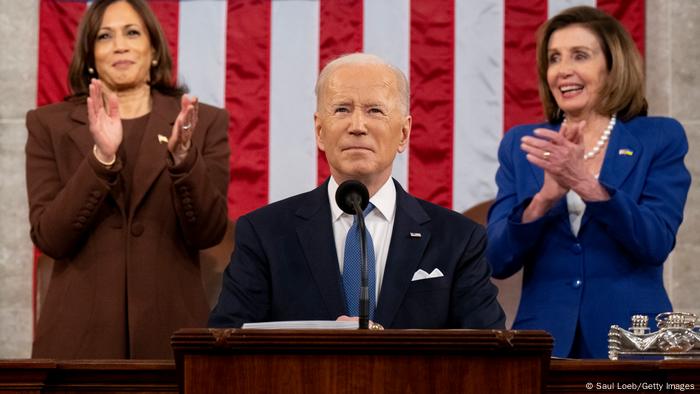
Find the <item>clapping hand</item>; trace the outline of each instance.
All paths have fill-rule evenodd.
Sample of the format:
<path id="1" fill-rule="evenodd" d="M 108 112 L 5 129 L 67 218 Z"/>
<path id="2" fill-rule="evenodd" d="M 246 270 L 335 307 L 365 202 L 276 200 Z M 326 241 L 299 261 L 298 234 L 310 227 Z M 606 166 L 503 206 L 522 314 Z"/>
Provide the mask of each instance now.
<path id="1" fill-rule="evenodd" d="M 526 152 L 528 161 L 544 170 L 546 179 L 543 188 L 550 192 L 556 190 L 551 196 L 560 198 L 567 190 L 572 189 L 590 175 L 586 169 L 583 157 L 585 148 L 583 142 L 582 131 L 586 121 L 572 124 L 563 123 L 559 132 L 540 128 L 534 130 L 535 137 L 523 137 L 521 148 Z M 548 185 L 547 181 L 556 182 L 559 187 Z"/>
<path id="2" fill-rule="evenodd" d="M 181 99 L 181 109 L 174 123 L 172 131 L 168 143 L 168 148 L 176 165 L 182 162 L 185 158 L 191 146 L 192 135 L 197 123 L 198 115 L 198 101 L 197 97 L 184 94 Z"/>
<path id="3" fill-rule="evenodd" d="M 95 144 L 94 153 L 101 163 L 113 163 L 116 158 L 116 153 L 123 139 L 123 132 L 121 120 L 119 112 L 119 104 L 116 94 L 108 91 L 104 86 L 100 80 L 92 79 L 89 88 L 89 96 L 87 99 L 87 104 L 89 127 L 91 133 Z"/>

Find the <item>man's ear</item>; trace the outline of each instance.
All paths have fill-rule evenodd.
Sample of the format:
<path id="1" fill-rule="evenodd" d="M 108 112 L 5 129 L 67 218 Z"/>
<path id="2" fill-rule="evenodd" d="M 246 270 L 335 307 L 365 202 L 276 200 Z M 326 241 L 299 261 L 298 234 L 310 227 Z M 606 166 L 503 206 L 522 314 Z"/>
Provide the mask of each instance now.
<path id="1" fill-rule="evenodd" d="M 314 112 L 314 126 L 317 145 L 318 149 L 322 150 L 320 151 L 325 151 L 325 149 L 322 136 L 322 129 L 321 120 L 319 115 L 317 111 L 315 114 Z"/>
<path id="2" fill-rule="evenodd" d="M 412 118 L 409 114 L 404 120 L 403 125 L 401 129 L 401 138 L 397 150 L 399 154 L 405 151 L 408 145 L 409 141 L 412 124 Z"/>

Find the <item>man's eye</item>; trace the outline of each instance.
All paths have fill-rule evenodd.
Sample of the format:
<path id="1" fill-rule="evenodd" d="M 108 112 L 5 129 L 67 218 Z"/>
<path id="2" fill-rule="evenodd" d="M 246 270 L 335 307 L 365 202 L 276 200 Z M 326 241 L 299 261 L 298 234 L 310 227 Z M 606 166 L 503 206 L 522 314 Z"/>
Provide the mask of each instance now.
<path id="1" fill-rule="evenodd" d="M 374 107 L 376 108 L 370 108 L 369 111 L 372 114 L 379 114 L 383 115 L 385 113 L 381 110 L 383 109 L 378 108 Z"/>
<path id="2" fill-rule="evenodd" d="M 344 107 L 337 107 L 334 112 L 337 113 L 347 113 L 349 112 L 348 108 Z"/>

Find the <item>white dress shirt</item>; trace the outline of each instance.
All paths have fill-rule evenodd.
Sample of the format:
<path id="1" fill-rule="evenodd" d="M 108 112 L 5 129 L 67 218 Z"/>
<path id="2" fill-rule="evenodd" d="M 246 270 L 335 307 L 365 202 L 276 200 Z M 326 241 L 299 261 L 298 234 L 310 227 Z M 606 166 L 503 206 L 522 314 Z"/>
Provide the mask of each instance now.
<path id="1" fill-rule="evenodd" d="M 396 189 L 391 176 L 387 181 L 369 201 L 376 207 L 365 217 L 366 227 L 372 238 L 375 254 L 376 285 L 375 295 L 378 302 L 393 229 L 396 206 Z M 328 196 L 330 203 L 334 236 L 339 266 L 342 275 L 343 269 L 345 243 L 348 231 L 352 225 L 354 216 L 343 212 L 337 204 L 335 200 L 336 191 L 339 186 L 331 175 L 328 187 Z"/>
<path id="2" fill-rule="evenodd" d="M 582 219 L 585 211 L 586 205 L 579 195 L 573 190 L 569 190 L 566 195 L 567 207 L 568 211 L 571 230 L 573 234 L 577 237 L 579 232 Z"/>

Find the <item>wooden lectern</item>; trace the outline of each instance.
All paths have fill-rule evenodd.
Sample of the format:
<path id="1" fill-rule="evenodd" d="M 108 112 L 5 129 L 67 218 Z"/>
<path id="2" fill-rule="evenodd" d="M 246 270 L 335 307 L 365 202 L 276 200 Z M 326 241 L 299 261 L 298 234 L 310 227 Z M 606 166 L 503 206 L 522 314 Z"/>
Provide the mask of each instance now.
<path id="1" fill-rule="evenodd" d="M 359 393 L 543 393 L 543 381 L 548 370 L 553 339 L 544 331 L 453 330 L 279 330 L 222 329 L 187 329 L 176 331 L 171 341 L 183 393 Z"/>

